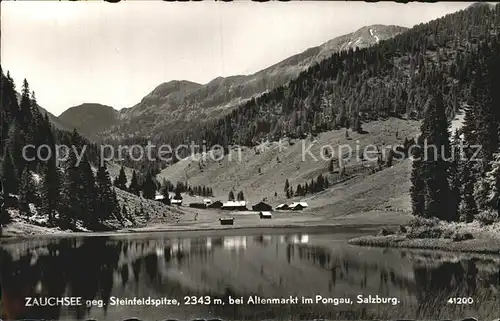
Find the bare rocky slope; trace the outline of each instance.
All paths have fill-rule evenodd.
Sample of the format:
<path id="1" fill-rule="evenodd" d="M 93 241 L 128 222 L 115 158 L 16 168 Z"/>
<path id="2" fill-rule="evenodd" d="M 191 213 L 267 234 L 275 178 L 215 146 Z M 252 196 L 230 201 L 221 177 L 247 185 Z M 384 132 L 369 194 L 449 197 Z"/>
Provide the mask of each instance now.
<path id="1" fill-rule="evenodd" d="M 236 193 L 243 190 L 246 200 L 253 204 L 265 199 L 273 207 L 281 203 L 303 200 L 307 201 L 310 207 L 308 211 L 328 216 L 346 215 L 369 211 L 390 209 L 402 212 L 409 212 L 410 206 L 408 191 L 409 185 L 410 162 L 406 160 L 373 174 L 372 170 L 377 166 L 377 162 L 357 159 L 357 145 L 361 151 L 368 145 L 387 147 L 402 144 L 405 138 L 412 138 L 418 133 L 419 123 L 415 121 L 391 118 L 386 120 L 376 121 L 366 124 L 367 134 L 351 133 L 347 139 L 344 130 L 336 130 L 323 133 L 314 139 L 298 140 L 286 139 L 280 142 L 267 143 L 254 148 L 243 147 L 240 152 L 236 149 L 222 159 L 208 155 L 204 161 L 200 155 L 184 159 L 165 169 L 157 176 L 160 181 L 164 178 L 174 182 L 179 181 L 186 182 L 192 186 L 205 185 L 213 188 L 216 198 L 225 201 L 230 191 Z M 338 173 L 329 173 L 328 167 L 329 161 L 320 157 L 322 146 L 334 150 L 334 156 L 338 155 L 339 147 L 343 145 L 342 154 L 347 157 L 349 145 L 352 149 L 352 158 L 345 162 L 347 178 L 344 182 L 333 185 L 328 189 L 320 193 L 287 199 L 283 189 L 287 178 L 294 191 L 298 184 L 304 185 L 321 174 L 329 179 L 332 183 L 338 180 Z"/>
<path id="2" fill-rule="evenodd" d="M 60 118 L 90 138 L 96 138 L 97 133 L 102 138 L 120 138 L 137 135 L 142 136 L 154 136 L 172 132 L 187 126 L 203 122 L 209 119 L 219 118 L 249 98 L 284 84 L 315 63 L 327 58 L 332 54 L 339 51 L 366 47 L 392 37 L 406 30 L 406 28 L 397 26 L 374 25 L 364 27 L 350 34 L 335 38 L 319 46 L 310 48 L 303 52 L 288 58 L 272 66 L 251 75 L 237 75 L 229 77 L 218 77 L 204 85 L 182 80 L 175 80 L 161 84 L 134 106 L 117 111 L 109 108 L 98 109 L 98 105 L 86 104 L 71 108 L 62 114 Z M 82 117 L 86 113 L 91 115 Z"/>

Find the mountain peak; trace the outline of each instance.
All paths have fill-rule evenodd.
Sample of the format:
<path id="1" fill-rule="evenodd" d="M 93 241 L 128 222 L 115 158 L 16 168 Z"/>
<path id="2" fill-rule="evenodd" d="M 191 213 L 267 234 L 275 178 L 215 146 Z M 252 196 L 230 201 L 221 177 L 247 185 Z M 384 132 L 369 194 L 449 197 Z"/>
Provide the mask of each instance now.
<path id="1" fill-rule="evenodd" d="M 203 85 L 197 83 L 185 80 L 173 80 L 161 84 L 152 91 L 150 95 L 156 96 L 160 96 L 164 97 L 169 95 L 174 92 L 183 91 L 190 91 L 198 88 Z"/>
<path id="2" fill-rule="evenodd" d="M 65 123 L 70 124 L 72 127 L 88 137 L 93 138 L 98 133 L 106 129 L 115 122 L 118 111 L 113 108 L 113 107 L 97 103 L 85 103 L 72 107 L 63 112 L 58 118 Z"/>

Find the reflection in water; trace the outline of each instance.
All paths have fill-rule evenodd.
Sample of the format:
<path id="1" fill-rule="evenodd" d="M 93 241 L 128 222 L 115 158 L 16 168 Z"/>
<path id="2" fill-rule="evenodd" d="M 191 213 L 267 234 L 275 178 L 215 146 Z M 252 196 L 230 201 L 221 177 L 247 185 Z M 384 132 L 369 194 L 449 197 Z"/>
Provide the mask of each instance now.
<path id="1" fill-rule="evenodd" d="M 326 317 L 347 319 L 397 317 L 435 317 L 439 312 L 441 317 L 450 318 L 470 312 L 479 317 L 489 317 L 500 289 L 500 259 L 493 257 L 458 257 L 432 252 L 362 248 L 345 245 L 345 240 L 336 240 L 334 235 L 306 234 L 180 238 L 167 238 L 161 234 L 155 239 L 114 239 L 98 237 L 45 240 L 31 240 L 13 244 L 5 244 L 0 251 L 3 319 L 41 318 L 54 319 L 78 319 L 89 318 L 117 320 L 132 316 L 149 319 L 173 318 L 220 317 L 225 319 L 272 318 L 285 318 L 289 315 L 307 318 Z M 142 307 L 109 305 L 111 297 L 130 298 L 137 297 L 174 298 L 182 302 L 186 295 L 202 296 L 210 295 L 214 298 L 223 298 L 256 295 L 264 297 L 308 296 L 313 297 L 318 294 L 330 297 L 351 297 L 355 300 L 358 294 L 398 297 L 404 304 L 399 307 L 387 307 L 359 305 L 348 306 L 308 305 L 287 306 L 263 305 L 218 306 L 214 305 Z M 102 300 L 102 306 L 44 307 L 25 307 L 24 297 L 52 297 L 73 296 L 88 300 Z M 483 300 L 471 307 L 446 305 L 442 299 L 451 296 L 471 296 Z"/>
<path id="2" fill-rule="evenodd" d="M 224 237 L 223 245 L 224 249 L 233 250 L 242 250 L 246 249 L 247 244 L 246 241 L 246 237 L 244 236 L 230 236 L 228 237 Z"/>

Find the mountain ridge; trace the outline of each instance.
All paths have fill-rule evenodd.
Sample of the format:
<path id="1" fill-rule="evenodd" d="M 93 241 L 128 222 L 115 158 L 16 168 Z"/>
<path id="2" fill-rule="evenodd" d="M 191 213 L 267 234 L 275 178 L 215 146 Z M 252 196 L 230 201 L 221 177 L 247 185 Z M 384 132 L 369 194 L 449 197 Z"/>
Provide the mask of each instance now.
<path id="1" fill-rule="evenodd" d="M 98 125 L 93 122 L 82 123 L 81 114 L 75 106 L 65 111 L 60 117 L 66 122 L 79 129 L 83 134 L 92 139 L 107 138 L 124 138 L 128 136 L 153 136 L 162 135 L 166 132 L 175 132 L 185 127 L 202 123 L 208 119 L 219 118 L 231 111 L 235 107 L 256 96 L 266 92 L 286 83 L 313 64 L 326 58 L 333 53 L 339 51 L 366 47 L 392 37 L 408 29 L 400 26 L 378 24 L 362 27 L 351 33 L 334 38 L 315 47 L 309 48 L 261 70 L 249 75 L 236 75 L 225 77 L 219 76 L 205 84 L 201 84 L 187 80 L 173 80 L 160 84 L 144 97 L 136 105 L 116 111 L 116 115 L 112 117 L 105 112 Z M 102 121 L 108 119 L 107 123 Z"/>
<path id="2" fill-rule="evenodd" d="M 97 133 L 103 130 L 117 121 L 118 111 L 113 108 L 113 107 L 97 103 L 85 103 L 71 107 L 61 114 L 58 119 L 71 126 L 71 130 L 75 129 L 88 138 L 95 139 Z"/>

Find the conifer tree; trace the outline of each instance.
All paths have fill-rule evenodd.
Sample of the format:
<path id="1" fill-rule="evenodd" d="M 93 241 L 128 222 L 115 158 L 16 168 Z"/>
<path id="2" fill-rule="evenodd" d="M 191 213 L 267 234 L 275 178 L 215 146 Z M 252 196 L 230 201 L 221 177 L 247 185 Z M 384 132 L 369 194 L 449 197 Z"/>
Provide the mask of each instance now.
<path id="1" fill-rule="evenodd" d="M 235 199 L 235 197 L 233 191 L 230 191 L 228 195 L 228 201 L 234 201 Z"/>
<path id="2" fill-rule="evenodd" d="M 119 175 L 115 181 L 115 186 L 123 190 L 126 190 L 126 186 L 127 180 L 123 165 L 121 168 L 119 174 Z"/>
<path id="3" fill-rule="evenodd" d="M 83 215 L 82 219 L 86 222 L 92 226 L 98 223 L 97 205 L 97 201 L 98 197 L 95 179 L 90 163 L 86 154 L 85 153 L 79 166 L 79 169 L 81 177 L 82 189 L 82 207 Z"/>
<path id="4" fill-rule="evenodd" d="M 67 161 L 65 165 L 63 186 L 62 187 L 62 213 L 60 213 L 64 222 L 75 228 L 77 219 L 82 219 L 83 215 L 83 186 L 80 171 L 77 165 L 77 157 L 73 149 L 70 149 Z"/>
<path id="5" fill-rule="evenodd" d="M 462 182 L 460 170 L 462 156 L 460 147 L 461 141 L 460 135 L 457 129 L 454 136 L 452 148 L 452 158 L 449 164 L 449 184 L 450 188 L 449 203 L 449 220 L 455 221 L 459 221 L 459 208 L 461 201 L 461 188 Z"/>
<path id="6" fill-rule="evenodd" d="M 426 141 L 427 145 L 425 157 L 423 164 L 423 174 L 425 185 L 425 208 L 426 216 L 450 221 L 453 217 L 451 216 L 448 208 L 450 195 L 449 190 L 448 175 L 448 171 L 450 155 L 450 145 L 448 127 L 448 121 L 446 116 L 445 107 L 441 92 L 437 91 L 432 97 L 422 124 L 422 135 Z"/>
<path id="7" fill-rule="evenodd" d="M 394 150 L 391 148 L 389 151 L 386 162 L 386 167 L 392 167 L 393 165 L 394 154 Z"/>
<path id="8" fill-rule="evenodd" d="M 425 216 L 425 185 L 423 177 L 423 159 L 422 146 L 423 138 L 420 136 L 418 140 L 418 143 L 412 151 L 412 162 L 411 183 L 410 194 L 412 206 L 412 211 L 413 215 L 418 216 Z"/>
<path id="9" fill-rule="evenodd" d="M 322 175 L 320 173 L 318 177 L 317 176 L 316 185 L 316 192 L 322 191 L 324 188 L 324 180 Z"/>
<path id="10" fill-rule="evenodd" d="M 19 209 L 21 215 L 30 216 L 31 214 L 30 208 L 29 204 L 35 202 L 35 197 L 34 184 L 31 173 L 28 168 L 25 168 L 23 172 L 21 177 L 21 181 L 19 189 Z"/>
<path id="11" fill-rule="evenodd" d="M 475 145 L 476 143 L 476 120 L 474 110 L 472 106 L 468 105 L 467 104 L 464 108 L 464 122 L 462 127 L 462 131 L 464 136 L 465 142 L 468 145 Z"/>
<path id="12" fill-rule="evenodd" d="M 295 196 L 300 196 L 304 195 L 301 193 L 303 193 L 302 186 L 299 184 L 298 183 L 296 191 Z"/>
<path id="13" fill-rule="evenodd" d="M 1 75 L 0 90 L 2 94 L 0 96 L 0 101 L 1 105 L 0 112 L 0 123 L 1 127 L 0 132 L 0 137 L 4 138 L 9 136 L 8 135 L 9 128 L 13 122 L 17 122 L 19 118 L 19 108 L 15 86 L 14 82 L 9 73 L 5 76 L 2 72 Z M 3 152 L 5 145 L 5 140 L 0 138 L 0 152 Z"/>
<path id="14" fill-rule="evenodd" d="M 134 169 L 132 176 L 130 184 L 128 188 L 129 192 L 134 194 L 138 196 L 140 196 L 140 190 L 137 175 L 136 171 Z"/>
<path id="15" fill-rule="evenodd" d="M 110 175 L 105 166 L 99 166 L 96 177 L 96 187 L 98 198 L 98 217 L 100 221 L 106 220 L 112 217 L 116 212 L 118 204 L 117 205 L 116 195 L 111 183 Z"/>
<path id="16" fill-rule="evenodd" d="M 59 172 L 56 165 L 55 152 L 55 142 L 50 123 L 48 121 L 48 117 L 45 117 L 44 125 L 45 137 L 47 137 L 47 141 L 46 143 L 51 152 L 51 156 L 47 161 L 42 168 L 42 182 L 40 186 L 41 208 L 41 212 L 49 217 L 49 224 L 55 224 L 55 215 L 60 201 L 61 183 Z"/>
<path id="17" fill-rule="evenodd" d="M 462 175 L 462 199 L 460 208 L 461 212 L 460 220 L 468 223 L 472 222 L 475 217 L 478 213 L 478 210 L 474 196 L 474 188 L 476 181 L 474 176 L 472 172 L 472 161 L 465 161 L 463 166 Z"/>
<path id="18" fill-rule="evenodd" d="M 471 92 L 472 99 L 475 104 L 475 130 L 476 142 L 474 143 L 481 145 L 480 156 L 483 165 L 482 172 L 484 173 L 489 170 L 488 166 L 493 158 L 493 153 L 499 148 L 498 139 L 498 121 L 495 109 L 498 106 L 494 106 L 492 99 L 492 94 L 489 90 L 489 85 L 487 78 L 490 76 L 484 62 L 480 61 L 478 64 L 473 80 Z"/>
<path id="19" fill-rule="evenodd" d="M 17 176 L 17 172 L 14 166 L 12 158 L 9 149 L 5 148 L 3 161 L 2 164 L 2 169 L 1 173 L 2 175 L 1 179 L 2 179 L 4 199 L 6 201 L 10 193 L 17 194 L 19 185 L 19 180 Z"/>
<path id="20" fill-rule="evenodd" d="M 176 200 L 180 200 L 182 199 L 182 195 L 180 194 L 184 191 L 183 184 L 181 182 L 177 182 L 174 192 L 175 193 L 174 198 Z"/>
<path id="21" fill-rule="evenodd" d="M 330 159 L 329 164 L 328 171 L 331 173 L 335 172 L 334 171 L 334 160 L 332 159 Z"/>
<path id="22" fill-rule="evenodd" d="M 163 186 L 161 192 L 164 198 L 164 203 L 167 205 L 171 205 L 170 197 L 169 192 L 169 188 L 168 184 L 163 184 Z"/>
<path id="23" fill-rule="evenodd" d="M 26 161 L 23 157 L 22 150 L 26 143 L 26 138 L 24 133 L 17 122 L 17 120 L 10 125 L 7 140 L 6 147 L 9 151 L 15 176 L 19 180 L 22 172 L 26 165 Z M 17 186 L 15 191 L 17 194 Z"/>
<path id="24" fill-rule="evenodd" d="M 32 108 L 31 103 L 30 90 L 29 85 L 26 79 L 24 79 L 21 92 L 20 109 L 20 117 L 19 121 L 21 125 L 22 131 L 28 132 L 31 127 L 32 123 Z M 33 142 L 33 137 L 29 137 L 28 141 L 31 143 Z"/>
<path id="25" fill-rule="evenodd" d="M 146 178 L 144 182 L 142 192 L 143 190 L 143 197 L 147 199 L 153 199 L 155 198 L 156 190 L 156 185 L 153 179 L 152 173 L 150 172 L 148 172 L 146 176 Z"/>

